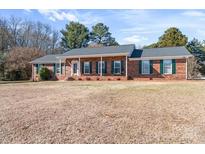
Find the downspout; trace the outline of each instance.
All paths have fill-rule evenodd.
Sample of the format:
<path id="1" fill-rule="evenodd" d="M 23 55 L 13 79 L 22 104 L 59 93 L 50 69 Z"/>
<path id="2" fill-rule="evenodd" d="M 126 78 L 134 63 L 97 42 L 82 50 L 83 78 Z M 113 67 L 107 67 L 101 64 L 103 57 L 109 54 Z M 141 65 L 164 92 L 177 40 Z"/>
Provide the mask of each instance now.
<path id="1" fill-rule="evenodd" d="M 102 66 L 102 55 L 101 58 L 101 77 L 102 75 L 102 69 L 103 71 Z"/>
<path id="2" fill-rule="evenodd" d="M 59 59 L 60 71 L 60 79 L 61 81 L 61 76 L 62 72 L 61 69 L 62 71 L 61 60 L 62 59 Z"/>
<path id="3" fill-rule="evenodd" d="M 188 78 L 188 68 L 187 61 L 187 57 L 186 59 L 186 81 Z"/>
<path id="4" fill-rule="evenodd" d="M 64 65 L 64 76 L 66 76 L 66 60 L 65 58 Z"/>
<path id="5" fill-rule="evenodd" d="M 80 60 L 81 60 L 79 56 L 79 68 L 78 76 L 81 76 L 81 61 Z"/>

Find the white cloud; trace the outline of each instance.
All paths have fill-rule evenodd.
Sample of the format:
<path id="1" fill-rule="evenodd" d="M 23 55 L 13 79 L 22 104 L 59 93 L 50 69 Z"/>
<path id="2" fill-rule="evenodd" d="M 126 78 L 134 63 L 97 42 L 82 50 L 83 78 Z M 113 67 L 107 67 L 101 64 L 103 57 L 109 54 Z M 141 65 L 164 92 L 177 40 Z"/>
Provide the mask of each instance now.
<path id="1" fill-rule="evenodd" d="M 146 37 L 144 37 L 137 35 L 134 35 L 126 37 L 123 39 L 125 43 L 137 43 L 148 40 Z"/>
<path id="2" fill-rule="evenodd" d="M 94 14 L 90 12 L 86 12 L 86 13 L 79 15 L 78 15 L 80 22 L 86 25 L 91 25 L 95 24 L 99 22 L 103 22 L 104 20 L 102 17 L 94 15 Z"/>
<path id="3" fill-rule="evenodd" d="M 102 18 L 97 16 L 94 14 L 90 12 L 87 12 L 79 14 L 78 11 L 74 10 L 68 10 L 70 11 L 66 10 L 38 10 L 40 14 L 45 15 L 43 16 L 49 17 L 47 18 L 53 21 L 53 22 L 58 21 L 66 20 L 71 21 L 77 21 L 83 24 L 88 25 L 96 24 L 98 22 L 102 22 L 103 20 Z"/>
<path id="4" fill-rule="evenodd" d="M 127 33 L 143 34 L 150 34 L 162 32 L 160 30 L 154 29 L 147 26 L 147 28 L 141 27 L 131 27 L 120 29 L 121 32 L 126 34 Z"/>
<path id="5" fill-rule="evenodd" d="M 50 20 L 54 21 L 61 20 L 76 21 L 78 21 L 78 18 L 73 14 L 69 12 L 67 12 L 56 10 L 38 10 L 40 14 L 41 13 L 43 15 L 47 16 Z"/>
<path id="6" fill-rule="evenodd" d="M 30 9 L 25 9 L 23 10 L 29 13 L 33 11 Z"/>
<path id="7" fill-rule="evenodd" d="M 205 17 L 205 13 L 201 11 L 197 11 L 191 10 L 190 11 L 186 11 L 182 13 L 182 15 L 196 17 Z"/>
<path id="8" fill-rule="evenodd" d="M 53 17 L 51 16 L 48 18 L 54 22 L 57 20 Z"/>

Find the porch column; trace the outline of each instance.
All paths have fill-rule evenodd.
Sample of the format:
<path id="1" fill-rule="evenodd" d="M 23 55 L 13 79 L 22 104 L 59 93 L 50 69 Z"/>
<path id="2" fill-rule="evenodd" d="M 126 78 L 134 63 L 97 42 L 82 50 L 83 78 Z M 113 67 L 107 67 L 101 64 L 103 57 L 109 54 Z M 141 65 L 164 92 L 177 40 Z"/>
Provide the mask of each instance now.
<path id="1" fill-rule="evenodd" d="M 101 57 L 101 74 L 100 74 L 102 77 L 102 69 L 103 71 L 102 66 L 102 55 Z"/>
<path id="2" fill-rule="evenodd" d="M 126 58 L 126 78 L 128 73 L 127 72 L 127 55 Z"/>
<path id="3" fill-rule="evenodd" d="M 61 66 L 62 68 L 61 63 L 61 59 L 59 59 L 60 70 L 60 79 L 61 81 L 61 76 L 62 72 L 61 71 L 62 70 Z"/>
<path id="4" fill-rule="evenodd" d="M 79 57 L 79 71 L 78 75 L 81 76 L 81 60 L 80 62 L 81 59 Z"/>

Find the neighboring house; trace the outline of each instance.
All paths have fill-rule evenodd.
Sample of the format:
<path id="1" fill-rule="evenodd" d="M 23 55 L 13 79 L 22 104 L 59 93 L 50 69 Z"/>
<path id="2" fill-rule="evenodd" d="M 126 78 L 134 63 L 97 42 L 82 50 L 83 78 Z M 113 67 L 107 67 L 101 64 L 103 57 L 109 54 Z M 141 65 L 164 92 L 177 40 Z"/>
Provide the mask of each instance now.
<path id="1" fill-rule="evenodd" d="M 51 72 L 51 79 L 60 80 L 114 80 L 143 79 L 187 79 L 187 59 L 192 56 L 185 47 L 172 47 L 162 48 L 140 49 L 135 49 L 135 45 L 121 45 L 119 46 L 100 47 L 92 48 L 85 48 L 73 49 L 63 54 L 55 55 L 48 55 L 37 59 L 31 62 L 32 64 L 32 79 L 35 80 L 38 75 L 39 71 L 41 67 L 47 67 Z"/>

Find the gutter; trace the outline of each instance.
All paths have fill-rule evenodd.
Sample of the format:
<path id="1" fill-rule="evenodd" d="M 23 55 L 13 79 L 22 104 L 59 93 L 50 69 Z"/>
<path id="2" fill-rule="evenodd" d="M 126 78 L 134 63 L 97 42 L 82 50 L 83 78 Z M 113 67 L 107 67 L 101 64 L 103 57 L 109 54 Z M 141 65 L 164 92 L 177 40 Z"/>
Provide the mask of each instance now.
<path id="1" fill-rule="evenodd" d="M 116 53 L 114 54 L 101 54 L 87 55 L 80 55 L 68 56 L 70 55 L 66 56 L 68 55 L 57 56 L 60 58 L 90 58 L 97 57 L 95 58 L 100 57 L 104 57 L 119 56 L 127 56 L 130 54 L 128 53 Z"/>
<path id="2" fill-rule="evenodd" d="M 167 59 L 176 59 L 189 58 L 194 56 L 192 55 L 187 56 L 189 55 L 183 55 L 181 56 L 167 56 L 153 57 L 148 57 L 134 58 L 129 58 L 130 61 L 139 60 L 152 60 Z"/>

